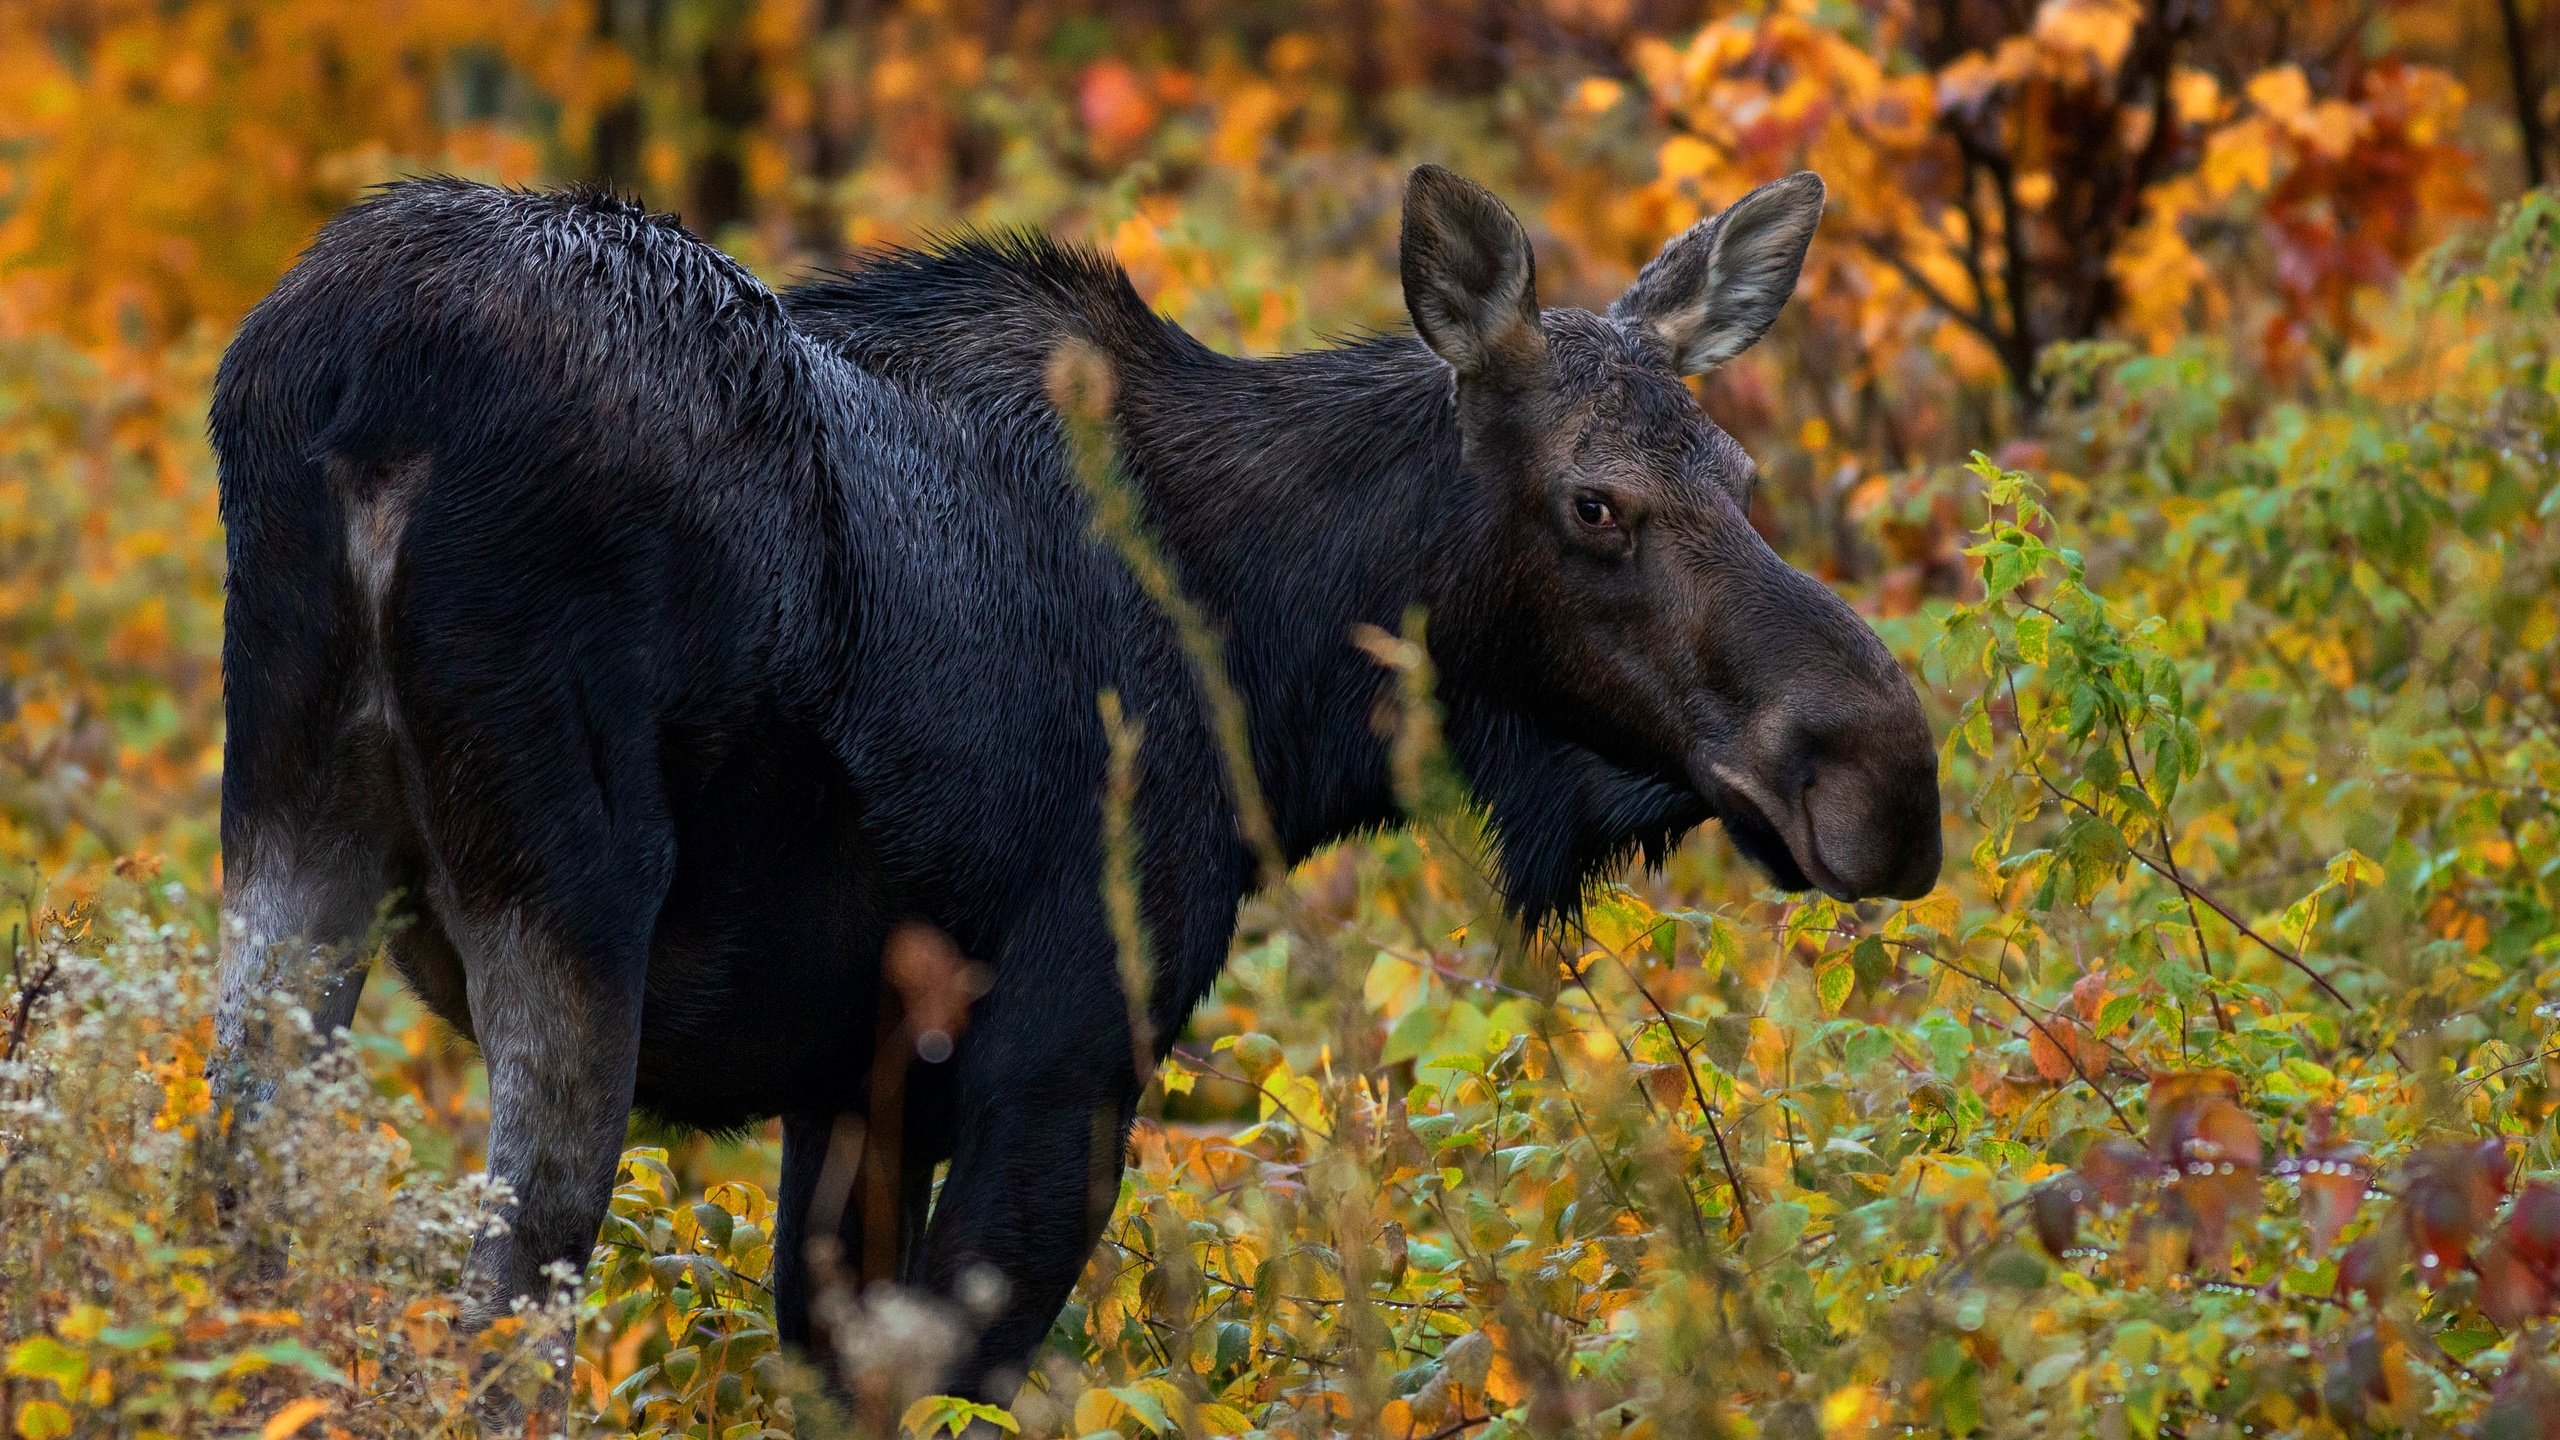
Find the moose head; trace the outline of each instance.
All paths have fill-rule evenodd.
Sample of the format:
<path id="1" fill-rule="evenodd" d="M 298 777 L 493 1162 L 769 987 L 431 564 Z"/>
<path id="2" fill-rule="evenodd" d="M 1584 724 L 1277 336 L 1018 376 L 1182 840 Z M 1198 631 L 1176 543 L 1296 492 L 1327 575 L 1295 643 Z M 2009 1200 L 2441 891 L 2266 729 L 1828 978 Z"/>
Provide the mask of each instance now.
<path id="1" fill-rule="evenodd" d="M 1806 172 L 1766 184 L 1669 241 L 1604 315 L 1539 305 L 1531 242 L 1517 218 L 1490 192 L 1446 170 L 1426 165 L 1412 175 L 1404 209 L 1401 262 L 1405 299 L 1420 338 L 1455 370 L 1459 423 L 1482 541 L 1435 609 L 1435 651 L 1445 639 L 1476 687 L 1495 691 L 1550 732 L 1619 767 L 1688 787 L 1721 819 L 1734 842 L 1786 889 L 1818 888 L 1839 899 L 1921 896 L 1934 885 L 1943 861 L 1934 745 L 1913 688 L 1879 638 L 1838 595 L 1780 558 L 1747 519 L 1756 469 L 1741 447 L 1701 410 L 1682 379 L 1718 368 L 1761 338 L 1791 294 L 1825 201 L 1822 181 Z"/>

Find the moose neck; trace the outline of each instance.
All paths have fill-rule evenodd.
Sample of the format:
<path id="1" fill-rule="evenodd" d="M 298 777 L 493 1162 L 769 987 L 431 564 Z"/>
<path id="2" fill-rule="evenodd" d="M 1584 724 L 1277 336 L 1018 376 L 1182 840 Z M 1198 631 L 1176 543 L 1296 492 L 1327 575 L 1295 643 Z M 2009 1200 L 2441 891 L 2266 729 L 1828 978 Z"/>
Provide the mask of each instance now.
<path id="1" fill-rule="evenodd" d="M 1339 837 L 1398 820 L 1385 743 L 1374 728 L 1379 702 L 1393 678 L 1354 642 L 1365 626 L 1395 634 L 1429 594 L 1429 566 L 1445 561 L 1453 492 L 1465 485 L 1450 374 L 1437 358 L 1411 339 L 1380 339 L 1273 360 L 1241 360 L 1192 352 L 1180 364 L 1123 378 L 1119 415 L 1126 466 L 1138 486 L 1147 519 L 1188 593 L 1224 632 L 1228 673 L 1247 710 L 1249 742 L 1280 845 L 1293 862 Z"/>

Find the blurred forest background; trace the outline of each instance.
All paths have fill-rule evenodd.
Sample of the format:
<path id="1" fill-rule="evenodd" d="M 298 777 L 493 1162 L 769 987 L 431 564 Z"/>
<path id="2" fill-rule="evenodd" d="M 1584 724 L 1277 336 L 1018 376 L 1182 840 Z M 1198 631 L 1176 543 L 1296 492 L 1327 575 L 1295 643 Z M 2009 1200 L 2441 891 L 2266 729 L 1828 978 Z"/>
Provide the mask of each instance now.
<path id="1" fill-rule="evenodd" d="M 2560 1434 L 2551 1313 L 2560 1293 L 2560 929 L 2560 320 L 2560 5 L 2551 0 L 535 0 L 0 0 L 0 891 L 12 915 L 0 1039 L 0 1422 L 22 1436 L 463 1430 L 474 1352 L 576 1329 L 580 1403 L 615 1433 L 722 1436 L 999 1425 L 1037 1434 L 1698 1435 Z M 1769 177 L 1817 169 L 1832 201 L 1796 301 L 1769 339 L 1700 390 L 1767 476 L 1754 518 L 1786 554 L 1848 593 L 1912 665 L 1948 739 L 1950 875 L 1926 901 L 1856 910 L 1767 893 L 1710 829 L 1561 935 L 1509 935 L 1488 904 L 1466 807 L 1417 771 L 1421 828 L 1321 858 L 1249 916 L 1235 971 L 1163 1074 L 1114 1229 L 1016 1415 L 906 1394 L 929 1325 L 883 1312 L 851 1415 L 829 1418 L 773 1349 L 761 1306 L 770 1149 L 641 1136 L 583 1300 L 467 1340 L 446 1324 L 482 1120 L 469 1058 L 380 982 L 352 1054 L 313 1060 L 297 1133 L 272 1137 L 310 1236 L 282 1283 L 230 1263 L 204 1180 L 207 938 L 217 893 L 222 547 L 202 406 L 224 340 L 325 219 L 379 181 L 424 172 L 635 191 L 777 283 L 958 224 L 1043 226 L 1108 247 L 1155 305 L 1222 349 L 1268 354 L 1403 322 L 1393 244 L 1403 174 L 1430 159 L 1492 185 L 1532 228 L 1546 301 L 1602 306 L 1666 237 Z"/>

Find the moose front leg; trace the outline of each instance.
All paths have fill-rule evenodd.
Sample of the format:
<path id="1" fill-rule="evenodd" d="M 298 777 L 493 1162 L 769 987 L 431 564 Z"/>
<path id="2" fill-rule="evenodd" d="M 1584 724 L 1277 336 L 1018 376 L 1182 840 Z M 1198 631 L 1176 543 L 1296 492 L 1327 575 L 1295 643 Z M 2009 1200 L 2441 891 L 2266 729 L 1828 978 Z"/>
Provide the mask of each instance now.
<path id="1" fill-rule="evenodd" d="M 956 1302 L 975 1327 L 975 1340 L 946 1377 L 947 1392 L 1000 1403 L 1009 1403 L 1107 1224 L 1116 1203 L 1136 1090 L 1125 1021 L 1086 995 L 1071 1001 L 999 993 L 993 1013 L 974 1027 L 961 1052 L 954 1153 L 912 1280 Z"/>
<path id="2" fill-rule="evenodd" d="M 799 1112 L 782 1117 L 782 1157 L 773 1250 L 773 1288 L 778 1338 L 803 1352 L 842 1389 L 834 1336 L 827 1325 L 874 1284 L 909 1279 L 930 1207 L 936 1157 L 910 1126 L 907 1140 L 892 1158 L 862 1116 Z M 895 1164 L 894 1214 L 880 1214 L 881 1197 L 872 1166 Z M 874 1263 L 883 1227 L 895 1246 L 896 1264 L 887 1268 Z"/>

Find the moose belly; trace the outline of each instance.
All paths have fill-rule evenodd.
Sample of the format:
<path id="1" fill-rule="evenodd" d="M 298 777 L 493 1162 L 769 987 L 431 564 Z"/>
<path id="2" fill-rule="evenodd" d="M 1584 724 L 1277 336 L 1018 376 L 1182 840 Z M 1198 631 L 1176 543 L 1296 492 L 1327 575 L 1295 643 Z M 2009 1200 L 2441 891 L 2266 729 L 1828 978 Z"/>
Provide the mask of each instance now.
<path id="1" fill-rule="evenodd" d="M 676 869 L 656 925 L 644 1010 L 637 1100 L 644 1109 L 686 1125 L 728 1129 L 791 1109 L 834 1109 L 851 1101 L 868 1069 L 886 909 L 855 824 L 855 808 L 829 765 L 795 745 L 761 756 L 726 762 L 696 784 L 676 785 Z"/>

